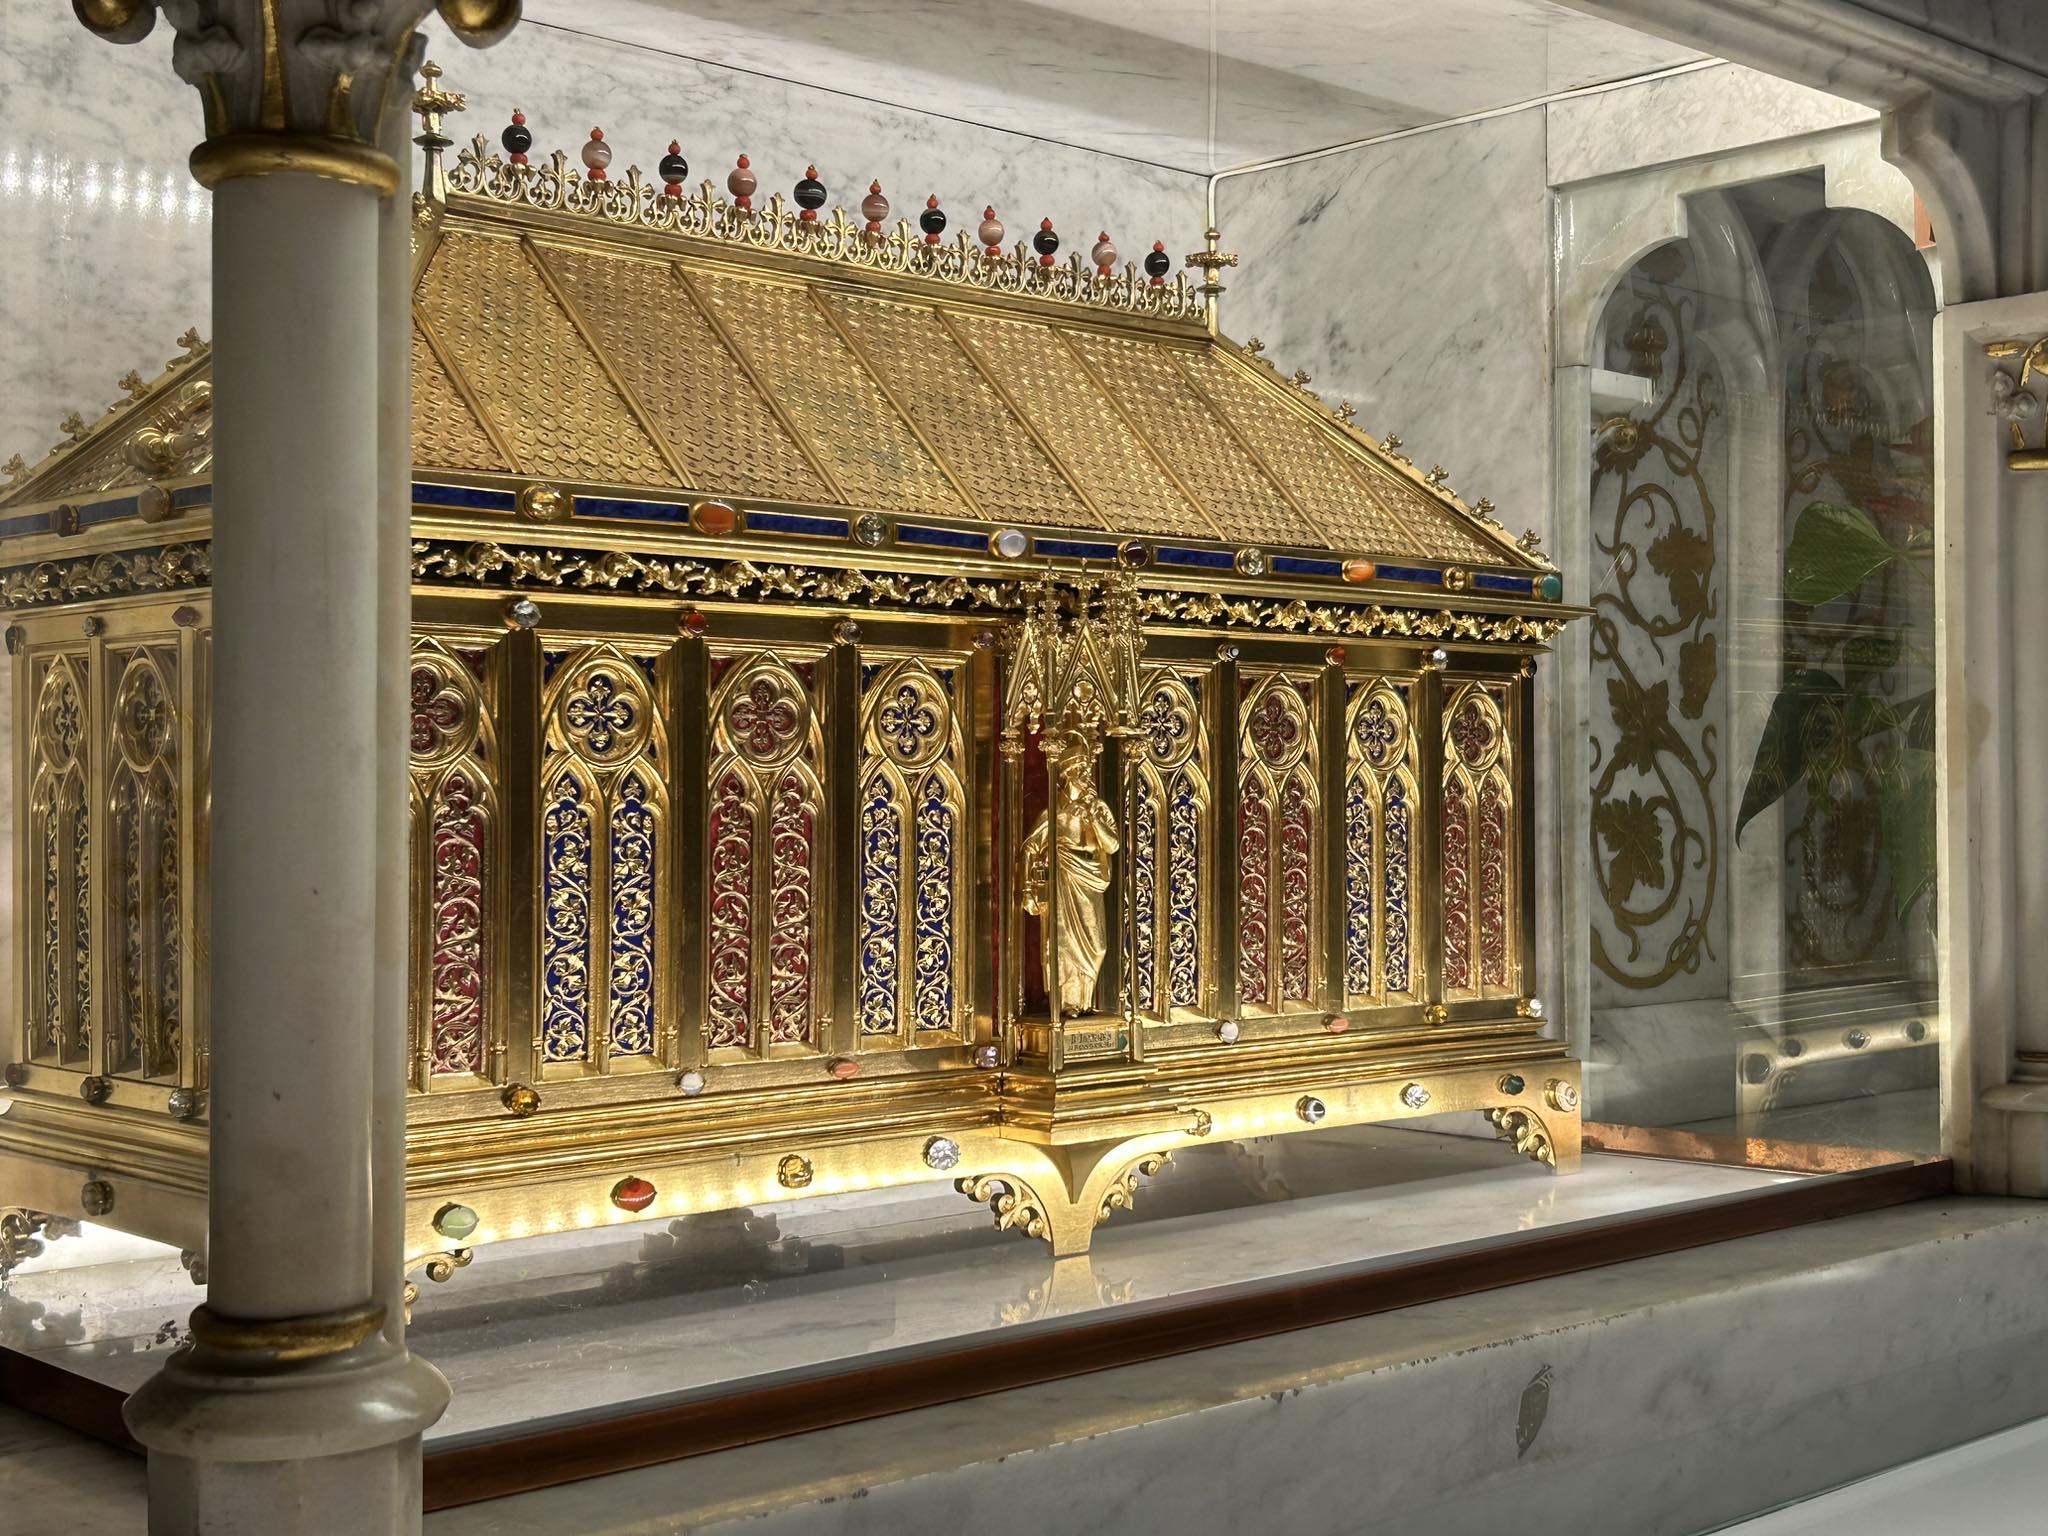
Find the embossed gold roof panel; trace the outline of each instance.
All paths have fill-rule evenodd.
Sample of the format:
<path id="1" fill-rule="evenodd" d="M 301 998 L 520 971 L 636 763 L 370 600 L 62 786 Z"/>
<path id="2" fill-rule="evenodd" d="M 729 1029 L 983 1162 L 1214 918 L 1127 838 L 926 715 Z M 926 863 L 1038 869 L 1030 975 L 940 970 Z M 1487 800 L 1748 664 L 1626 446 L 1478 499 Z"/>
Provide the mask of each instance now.
<path id="1" fill-rule="evenodd" d="M 582 184 L 564 167 L 515 175 L 477 147 L 455 180 L 468 183 L 425 223 L 414 301 L 414 462 L 426 474 L 482 474 L 865 512 L 1362 556 L 1550 571 L 1490 519 L 1274 369 L 1202 327 L 1185 282 L 1150 290 L 1136 269 L 1102 280 L 1078 263 L 1050 267 L 898 234 L 872 238 L 838 217 L 805 226 L 778 203 L 750 214 L 709 198 L 662 200 L 642 184 Z M 191 355 L 102 417 L 0 496 L 19 505 L 201 472 L 210 444 L 188 394 L 205 372 L 196 336 Z"/>

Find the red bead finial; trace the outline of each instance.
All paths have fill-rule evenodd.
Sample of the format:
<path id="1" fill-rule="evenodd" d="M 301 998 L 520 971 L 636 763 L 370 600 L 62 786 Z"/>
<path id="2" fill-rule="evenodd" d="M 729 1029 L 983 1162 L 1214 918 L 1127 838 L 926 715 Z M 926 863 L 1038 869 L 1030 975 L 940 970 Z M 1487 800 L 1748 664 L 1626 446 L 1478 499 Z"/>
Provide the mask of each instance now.
<path id="1" fill-rule="evenodd" d="M 1103 231 L 1098 235 L 1098 240 L 1091 251 L 1091 258 L 1095 264 L 1100 278 L 1106 280 L 1111 277 L 1119 254 L 1107 231 Z"/>
<path id="2" fill-rule="evenodd" d="M 999 258 L 1002 254 L 1001 247 L 1005 232 L 1004 226 L 996 216 L 994 208 L 991 204 L 985 208 L 984 215 L 977 233 L 986 255 L 991 259 Z"/>
<path id="3" fill-rule="evenodd" d="M 727 183 L 736 207 L 742 210 L 752 210 L 751 195 L 758 187 L 758 179 L 750 167 L 750 161 L 748 155 L 742 154 L 737 157 L 736 167 L 728 174 Z"/>
<path id="4" fill-rule="evenodd" d="M 872 236 L 879 236 L 882 230 L 882 221 L 886 219 L 890 211 L 889 201 L 883 193 L 880 182 L 877 178 L 871 182 L 868 192 L 861 205 L 861 211 L 866 222 L 864 231 Z"/>

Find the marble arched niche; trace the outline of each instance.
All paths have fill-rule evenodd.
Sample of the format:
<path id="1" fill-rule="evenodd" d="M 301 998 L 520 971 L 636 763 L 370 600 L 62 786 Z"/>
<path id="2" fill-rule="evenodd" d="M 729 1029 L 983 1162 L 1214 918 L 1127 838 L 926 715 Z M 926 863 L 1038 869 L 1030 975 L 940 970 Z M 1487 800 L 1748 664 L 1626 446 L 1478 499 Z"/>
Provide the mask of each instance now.
<path id="1" fill-rule="evenodd" d="M 1573 640 L 1579 665 L 1560 668 L 1559 809 L 1568 1016 L 1588 1019 L 1594 1117 L 1774 1133 L 1764 1119 L 1804 1102 L 1932 1085 L 1931 1051 L 1904 1051 L 1825 1073 L 1794 1061 L 1804 1036 L 1836 1019 L 1890 1017 L 1903 1044 L 1904 1016 L 1933 1008 L 1931 895 L 1898 914 L 1879 828 L 1889 735 L 1864 736 L 1811 710 L 1799 723 L 1846 743 L 1822 793 L 1798 786 L 1760 811 L 1744 803 L 1761 746 L 1779 752 L 1786 683 L 1904 652 L 1868 690 L 1901 710 L 1931 687 L 1932 585 L 1880 582 L 1810 611 L 1786 600 L 1786 557 L 1802 516 L 1816 500 L 1856 508 L 1902 544 L 1922 536 L 1931 502 L 1931 273 L 1901 227 L 1911 210 L 1900 180 L 1853 162 L 1876 151 L 1873 134 L 1834 146 L 1781 145 L 1715 166 L 1669 168 L 1562 193 L 1557 327 L 1557 503 L 1568 586 L 1595 609 Z M 1938 1133 L 1929 1086 L 1926 1125 L 1907 1129 L 1931 1145 Z M 1883 208 L 1839 207 L 1843 189 Z"/>

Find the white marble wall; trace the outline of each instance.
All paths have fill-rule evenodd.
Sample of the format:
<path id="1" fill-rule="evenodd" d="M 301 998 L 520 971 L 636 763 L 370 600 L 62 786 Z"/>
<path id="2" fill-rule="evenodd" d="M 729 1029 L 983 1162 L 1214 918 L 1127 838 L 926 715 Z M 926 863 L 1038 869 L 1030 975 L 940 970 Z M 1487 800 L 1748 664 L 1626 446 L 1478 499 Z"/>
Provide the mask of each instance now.
<path id="1" fill-rule="evenodd" d="M 92 417 L 119 393 L 113 381 L 134 366 L 153 376 L 187 325 L 208 329 L 208 199 L 186 172 L 186 155 L 201 134 L 197 95 L 171 75 L 167 26 L 131 49 L 95 41 L 62 5 L 0 5 L 0 266 L 9 276 L 0 289 L 0 459 L 19 451 L 32 463 L 59 439 L 57 423 L 74 408 Z M 471 110 L 450 120 L 453 137 L 497 136 L 515 105 L 526 112 L 538 155 L 558 147 L 573 154 L 597 125 L 615 148 L 615 171 L 636 162 L 650 173 L 672 137 L 681 139 L 696 180 L 723 178 L 738 153 L 749 153 L 765 193 L 789 188 L 813 161 L 837 201 L 853 208 L 876 176 L 905 217 L 936 191 L 957 227 L 971 227 L 992 201 L 1018 239 L 1049 215 L 1070 249 L 1084 248 L 1106 227 L 1132 259 L 1161 238 L 1177 256 L 1201 246 L 1204 182 L 1200 176 L 860 99 L 840 89 L 806 85 L 529 24 L 494 49 L 474 53 L 430 25 L 430 51 L 448 72 L 443 85 L 467 92 Z"/>

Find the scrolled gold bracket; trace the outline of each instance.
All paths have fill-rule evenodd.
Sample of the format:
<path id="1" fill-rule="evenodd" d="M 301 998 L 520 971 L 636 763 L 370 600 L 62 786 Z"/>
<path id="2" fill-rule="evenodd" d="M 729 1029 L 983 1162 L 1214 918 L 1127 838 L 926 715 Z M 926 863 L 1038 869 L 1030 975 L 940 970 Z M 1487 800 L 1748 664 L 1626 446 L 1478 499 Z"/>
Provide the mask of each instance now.
<path id="1" fill-rule="evenodd" d="M 1047 1204 L 1027 1182 L 1013 1175 L 1001 1174 L 983 1174 L 955 1180 L 956 1189 L 977 1203 L 989 1206 L 999 1230 L 1020 1230 L 1028 1236 L 1051 1242 L 1052 1232 Z"/>
<path id="2" fill-rule="evenodd" d="M 474 1258 L 474 1250 L 470 1248 L 458 1248 L 450 1250 L 421 1255 L 407 1261 L 404 1267 L 405 1280 L 402 1300 L 404 1321 L 411 1324 L 414 1305 L 420 1293 L 419 1283 L 410 1277 L 417 1270 L 423 1273 L 426 1280 L 437 1284 L 446 1282 L 457 1270 L 468 1266 Z"/>
<path id="3" fill-rule="evenodd" d="M 1140 1179 L 1156 1177 L 1171 1160 L 1171 1152 L 1161 1150 L 1149 1153 L 1135 1160 L 1111 1180 L 1100 1201 L 1095 1219 L 1099 1223 L 1108 1219 L 1115 1213 L 1132 1208 Z"/>
<path id="4" fill-rule="evenodd" d="M 1511 1142 L 1518 1153 L 1544 1165 L 1554 1167 L 1556 1163 L 1555 1149 L 1551 1138 L 1539 1117 L 1527 1109 L 1516 1107 L 1501 1107 L 1488 1110 L 1487 1115 L 1500 1138 Z"/>

